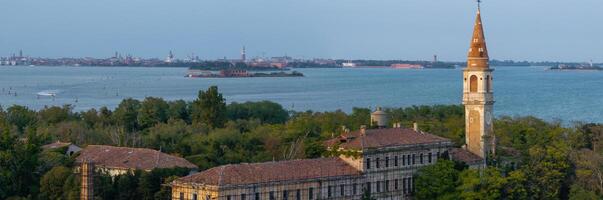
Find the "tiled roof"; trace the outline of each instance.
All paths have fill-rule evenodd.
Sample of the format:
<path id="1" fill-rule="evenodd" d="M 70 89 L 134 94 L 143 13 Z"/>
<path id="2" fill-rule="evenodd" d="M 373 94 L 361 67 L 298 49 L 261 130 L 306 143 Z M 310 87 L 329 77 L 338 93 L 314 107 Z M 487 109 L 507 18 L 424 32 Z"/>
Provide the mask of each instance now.
<path id="1" fill-rule="evenodd" d="M 166 154 L 152 149 L 138 148 L 119 147 L 100 145 L 88 145 L 75 160 L 79 162 L 90 161 L 96 165 L 111 168 L 134 169 L 147 170 L 151 170 L 155 168 L 171 168 L 180 167 L 194 169 L 198 167 L 182 158 Z"/>
<path id="2" fill-rule="evenodd" d="M 339 144 L 339 147 L 347 149 L 360 149 L 407 145 L 436 143 L 441 142 L 450 142 L 449 139 L 426 133 L 417 132 L 412 129 L 402 128 L 385 128 L 381 129 L 366 129 L 365 134 L 361 134 L 361 131 L 355 131 L 327 141 L 325 144 L 330 147 Z"/>
<path id="3" fill-rule="evenodd" d="M 50 144 L 47 144 L 42 146 L 42 149 L 52 149 L 65 147 L 70 145 L 73 143 L 63 142 L 58 141 Z"/>
<path id="4" fill-rule="evenodd" d="M 195 183 L 219 186 L 247 184 L 294 180 L 312 179 L 319 178 L 360 175 L 362 173 L 339 158 L 334 157 L 330 158 L 308 159 L 260 163 L 246 164 L 226 165 L 212 168 L 205 171 L 181 178 L 175 181 L 182 183 Z"/>
<path id="5" fill-rule="evenodd" d="M 465 163 L 470 165 L 473 164 L 478 164 L 484 161 L 483 160 L 481 157 L 480 157 L 464 149 L 460 148 L 452 148 L 450 151 L 450 155 L 453 160 L 465 162 Z"/>

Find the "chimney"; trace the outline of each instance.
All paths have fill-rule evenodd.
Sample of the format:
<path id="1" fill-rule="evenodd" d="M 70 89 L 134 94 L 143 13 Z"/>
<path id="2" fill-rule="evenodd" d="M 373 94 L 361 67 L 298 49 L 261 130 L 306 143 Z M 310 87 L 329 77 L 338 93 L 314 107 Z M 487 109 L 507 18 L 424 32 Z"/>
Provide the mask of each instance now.
<path id="1" fill-rule="evenodd" d="M 413 130 L 416 132 L 421 132 L 419 130 L 418 123 L 414 122 L 413 125 Z"/>
<path id="2" fill-rule="evenodd" d="M 360 132 L 362 136 L 366 135 L 366 125 L 361 125 L 360 130 Z"/>

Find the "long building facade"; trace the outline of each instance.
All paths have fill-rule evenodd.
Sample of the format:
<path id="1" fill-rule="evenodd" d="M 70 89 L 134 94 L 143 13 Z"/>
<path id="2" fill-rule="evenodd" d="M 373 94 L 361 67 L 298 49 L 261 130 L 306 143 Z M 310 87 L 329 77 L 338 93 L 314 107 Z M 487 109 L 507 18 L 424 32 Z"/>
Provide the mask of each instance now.
<path id="1" fill-rule="evenodd" d="M 413 192 L 413 176 L 417 170 L 424 166 L 435 164 L 442 156 L 448 154 L 453 143 L 448 139 L 411 129 L 398 127 L 390 128 L 383 128 L 369 129 L 363 128 L 358 131 L 346 133 L 325 143 L 329 149 L 341 155 L 338 157 L 246 164 L 228 165 L 216 167 L 196 174 L 178 179 L 172 183 L 172 198 L 178 200 L 290 200 L 337 199 L 361 199 L 365 194 L 377 199 L 405 199 Z"/>
<path id="2" fill-rule="evenodd" d="M 199 173 L 180 178 L 172 182 L 172 199 L 177 200 L 316 200 L 320 199 L 337 200 L 351 199 L 358 200 L 368 196 L 378 200 L 394 200 L 411 199 L 414 188 L 414 177 L 417 171 L 423 167 L 434 164 L 443 159 L 451 159 L 463 162 L 474 168 L 484 167 L 487 156 L 493 153 L 494 145 L 492 126 L 492 69 L 489 69 L 488 57 L 479 7 L 468 58 L 468 66 L 464 73 L 463 101 L 466 114 L 466 144 L 461 148 L 455 148 L 451 140 L 420 131 L 416 124 L 411 128 L 405 128 L 396 123 L 391 127 L 386 113 L 378 109 L 371 115 L 371 128 L 362 127 L 357 131 L 345 131 L 339 136 L 325 142 L 327 148 L 335 157 L 259 163 L 227 165 L 212 168 Z"/>

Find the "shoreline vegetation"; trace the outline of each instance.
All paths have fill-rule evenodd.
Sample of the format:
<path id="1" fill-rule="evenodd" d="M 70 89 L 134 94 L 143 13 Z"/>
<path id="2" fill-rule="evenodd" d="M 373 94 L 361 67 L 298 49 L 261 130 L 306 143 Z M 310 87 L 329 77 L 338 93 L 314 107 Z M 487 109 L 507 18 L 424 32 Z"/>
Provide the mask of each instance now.
<path id="1" fill-rule="evenodd" d="M 343 68 L 347 64 L 353 64 L 354 66 L 373 67 L 387 67 L 398 64 L 421 65 L 424 69 L 437 68 L 435 69 L 463 67 L 466 66 L 466 62 L 445 61 L 409 60 L 395 60 L 353 59 L 355 60 L 341 59 L 299 59 L 288 57 L 278 57 L 247 61 L 222 59 L 214 60 L 183 60 L 177 59 L 166 61 L 156 58 L 142 58 L 122 57 L 118 56 L 109 58 L 50 58 L 28 57 L 19 57 L 11 58 L 13 62 L 6 61 L 0 63 L 0 65 L 7 66 L 56 66 L 95 67 L 171 67 L 214 70 L 226 69 L 230 65 L 237 65 L 240 67 L 260 70 L 280 67 L 291 68 Z M 525 61 L 503 60 L 492 59 L 489 64 L 493 66 L 517 67 L 540 66 L 552 66 L 567 65 L 569 66 L 582 65 L 585 63 L 573 62 L 568 62 L 546 61 L 539 62 Z M 602 65 L 600 63 L 594 65 Z"/>
<path id="2" fill-rule="evenodd" d="M 598 66 L 576 65 L 557 65 L 559 66 L 551 67 L 548 69 L 551 70 L 561 71 L 568 70 L 577 70 L 594 71 L 598 71 L 603 70 L 603 67 Z"/>
<path id="3" fill-rule="evenodd" d="M 58 141 L 69 142 L 82 147 L 93 144 L 150 148 L 181 157 L 197 165 L 201 171 L 216 166 L 229 164 L 312 158 L 331 156 L 323 146 L 323 142 L 344 133 L 343 126 L 355 131 L 363 125 L 369 125 L 371 109 L 365 108 L 354 108 L 349 114 L 340 110 L 324 112 L 307 111 L 303 112 L 288 111 L 277 103 L 266 101 L 227 104 L 217 87 L 213 86 L 204 91 L 199 91 L 198 98 L 193 101 L 177 100 L 167 101 L 157 97 L 148 97 L 142 100 L 126 98 L 114 110 L 104 107 L 77 112 L 70 105 L 49 107 L 39 110 L 32 110 L 24 106 L 14 105 L 0 108 L 0 199 L 79 199 L 79 179 L 73 172 L 75 155 L 65 155 L 65 149 L 41 150 L 42 145 Z M 530 116 L 518 117 L 501 116 L 494 119 L 494 132 L 497 139 L 496 154 L 483 172 L 472 170 L 461 164 L 443 160 L 434 165 L 422 168 L 415 177 L 415 198 L 420 199 L 535 199 L 598 199 L 603 197 L 603 183 L 599 179 L 603 174 L 603 124 L 577 123 L 566 125 L 559 121 L 547 121 Z M 165 184 L 184 174 L 181 169 L 147 171 L 113 177 L 100 173 L 96 175 L 95 196 L 100 199 L 170 199 L 171 191 Z M 391 123 L 401 123 L 403 127 L 411 127 L 415 121 L 420 130 L 451 139 L 458 148 L 464 144 L 464 109 L 462 105 L 435 105 L 383 109 L 389 114 Z"/>

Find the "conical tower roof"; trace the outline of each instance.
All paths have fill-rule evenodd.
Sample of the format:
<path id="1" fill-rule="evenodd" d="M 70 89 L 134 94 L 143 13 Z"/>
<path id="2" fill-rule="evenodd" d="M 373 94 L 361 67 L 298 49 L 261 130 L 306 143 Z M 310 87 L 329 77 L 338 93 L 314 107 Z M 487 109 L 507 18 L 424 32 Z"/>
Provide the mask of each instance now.
<path id="1" fill-rule="evenodd" d="M 470 45 L 468 56 L 468 68 L 481 69 L 485 69 L 489 68 L 489 62 L 488 64 L 489 59 L 488 52 L 486 45 L 486 41 L 482 24 L 480 7 L 478 7 L 476 19 L 473 32 L 473 36 Z"/>

